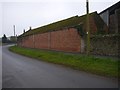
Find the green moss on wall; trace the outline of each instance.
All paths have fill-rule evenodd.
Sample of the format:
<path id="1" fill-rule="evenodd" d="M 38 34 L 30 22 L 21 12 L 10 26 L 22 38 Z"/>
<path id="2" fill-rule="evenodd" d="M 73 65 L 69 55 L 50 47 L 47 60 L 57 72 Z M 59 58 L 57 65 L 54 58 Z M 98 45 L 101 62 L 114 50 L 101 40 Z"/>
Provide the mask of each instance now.
<path id="1" fill-rule="evenodd" d="M 118 53 L 118 43 L 120 40 L 117 38 L 120 38 L 120 35 L 97 35 L 92 37 L 91 38 L 91 53 L 94 54 L 105 55 L 116 56 L 120 55 Z"/>
<path id="2" fill-rule="evenodd" d="M 83 32 L 85 35 L 86 29 L 86 15 L 82 15 L 84 16 L 76 16 L 63 20 L 53 23 L 40 27 L 30 30 L 29 30 L 23 34 L 18 37 L 18 38 L 31 35 L 33 34 L 44 33 L 46 32 L 60 30 L 66 28 L 72 27 L 76 27 L 78 25 L 82 25 L 82 30 L 84 31 L 81 31 L 83 36 Z M 104 26 L 104 23 L 100 17 L 97 13 L 98 12 L 94 12 L 89 14 L 90 17 L 95 17 L 93 18 L 96 24 L 98 31 L 99 32 L 104 32 L 104 28 L 103 30 Z M 91 30 L 92 30 L 91 26 L 90 29 Z"/>

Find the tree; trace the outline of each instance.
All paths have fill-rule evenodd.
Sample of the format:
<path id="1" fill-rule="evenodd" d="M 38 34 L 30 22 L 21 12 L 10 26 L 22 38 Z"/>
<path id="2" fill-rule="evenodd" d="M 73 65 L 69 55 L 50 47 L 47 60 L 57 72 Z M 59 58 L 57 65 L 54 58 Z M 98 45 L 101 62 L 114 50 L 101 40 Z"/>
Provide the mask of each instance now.
<path id="1" fill-rule="evenodd" d="M 7 38 L 5 34 L 4 34 L 2 38 L 2 43 L 7 43 Z"/>

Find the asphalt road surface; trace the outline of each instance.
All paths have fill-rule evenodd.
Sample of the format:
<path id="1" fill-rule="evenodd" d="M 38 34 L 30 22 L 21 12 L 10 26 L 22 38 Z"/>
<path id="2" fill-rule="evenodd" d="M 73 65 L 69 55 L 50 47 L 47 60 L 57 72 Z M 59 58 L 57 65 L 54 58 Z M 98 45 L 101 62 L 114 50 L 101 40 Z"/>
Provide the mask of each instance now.
<path id="1" fill-rule="evenodd" d="M 3 72 L 2 79 L 2 87 L 5 88 L 116 88 L 118 87 L 118 83 L 116 79 L 103 77 L 95 75 L 80 71 L 74 70 L 66 67 L 60 66 L 62 65 L 57 65 L 45 62 L 30 58 L 26 57 L 13 53 L 9 51 L 8 50 L 8 46 L 3 46 L 2 59 L 2 66 Z"/>

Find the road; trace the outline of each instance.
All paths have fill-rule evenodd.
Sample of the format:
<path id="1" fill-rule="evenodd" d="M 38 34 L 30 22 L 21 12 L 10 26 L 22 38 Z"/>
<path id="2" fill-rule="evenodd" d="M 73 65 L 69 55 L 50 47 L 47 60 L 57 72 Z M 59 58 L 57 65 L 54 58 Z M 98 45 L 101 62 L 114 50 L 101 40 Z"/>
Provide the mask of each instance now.
<path id="1" fill-rule="evenodd" d="M 49 63 L 26 57 L 13 53 L 8 50 L 8 46 L 3 46 L 2 50 L 2 67 L 3 71 L 2 78 L 2 87 L 5 88 L 116 88 L 118 87 L 118 83 L 116 79 L 107 78 L 105 77 L 99 76 L 84 72 L 75 70 L 59 65 Z"/>

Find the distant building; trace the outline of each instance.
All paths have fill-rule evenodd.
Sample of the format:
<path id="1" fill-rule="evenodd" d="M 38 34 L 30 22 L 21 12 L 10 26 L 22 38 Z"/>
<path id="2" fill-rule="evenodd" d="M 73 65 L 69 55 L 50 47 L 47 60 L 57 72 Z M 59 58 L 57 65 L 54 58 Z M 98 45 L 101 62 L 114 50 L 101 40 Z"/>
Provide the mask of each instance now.
<path id="1" fill-rule="evenodd" d="M 9 36 L 11 37 L 7 37 L 8 43 L 16 43 L 17 41 L 17 37 L 15 36 Z"/>
<path id="2" fill-rule="evenodd" d="M 17 37 L 16 36 L 13 36 L 9 37 L 11 42 L 15 43 L 16 41 L 17 43 Z"/>
<path id="3" fill-rule="evenodd" d="M 109 29 L 109 33 L 113 33 L 111 34 L 115 33 L 119 33 L 118 32 L 120 33 L 120 29 L 119 31 L 120 27 L 120 0 L 119 2 L 106 9 L 99 13 L 99 14 L 104 21 L 107 25 Z"/>

